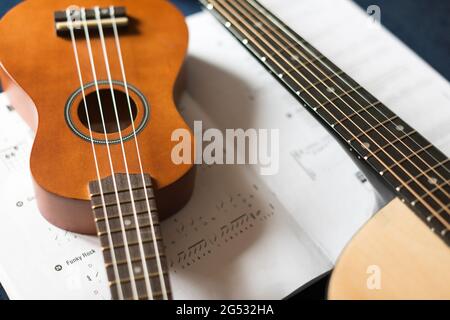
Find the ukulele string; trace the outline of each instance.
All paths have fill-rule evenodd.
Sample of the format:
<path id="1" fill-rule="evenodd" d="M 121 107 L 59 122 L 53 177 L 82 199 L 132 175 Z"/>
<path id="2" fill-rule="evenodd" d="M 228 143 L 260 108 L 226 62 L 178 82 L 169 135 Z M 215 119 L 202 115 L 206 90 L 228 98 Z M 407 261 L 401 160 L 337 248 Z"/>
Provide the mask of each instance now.
<path id="1" fill-rule="evenodd" d="M 113 108 L 117 125 L 121 149 L 127 180 L 131 202 L 134 219 L 135 227 L 137 231 L 138 244 L 140 253 L 140 257 L 145 278 L 144 279 L 146 287 L 147 295 L 151 294 L 153 300 L 153 291 L 151 287 L 150 280 L 146 263 L 146 258 L 142 238 L 141 230 L 136 208 L 134 193 L 132 187 L 128 163 L 122 132 L 119 115 L 116 102 L 110 66 L 102 24 L 101 21 L 100 7 L 94 7 L 95 17 L 98 27 L 106 70 L 109 84 Z M 130 113 L 132 114 L 131 106 L 130 108 Z M 136 135 L 135 131 L 132 132 Z M 120 202 L 118 202 L 118 203 L 120 207 Z"/>
<path id="2" fill-rule="evenodd" d="M 444 185 L 449 183 L 434 167 L 429 165 L 425 160 L 420 157 L 419 153 L 422 151 L 430 156 L 435 162 L 440 163 L 429 151 L 418 143 L 412 136 L 414 132 L 402 138 L 396 136 L 396 135 L 392 130 L 385 126 L 386 121 L 395 125 L 395 123 L 373 103 L 372 103 L 356 89 L 349 84 L 342 76 L 334 71 L 326 63 L 299 41 L 295 40 L 301 46 L 310 53 L 314 61 L 318 61 L 334 74 L 330 76 L 327 75 L 301 51 L 297 49 L 275 28 L 265 21 L 254 5 L 251 8 L 248 1 L 237 0 L 238 5 L 243 8 L 242 4 L 247 8 L 246 11 L 259 20 L 262 28 L 266 29 L 263 25 L 268 26 L 280 39 L 297 53 L 299 53 L 308 62 L 304 63 L 297 58 L 296 60 L 300 62 L 301 67 L 305 67 L 313 76 L 315 74 L 305 65 L 312 65 L 329 80 L 348 96 L 352 100 L 361 107 L 364 107 L 347 92 L 354 92 L 370 104 L 365 108 L 373 107 L 386 120 L 381 122 L 371 113 L 367 112 L 371 117 L 377 121 L 376 127 L 381 126 L 387 130 L 392 135 L 397 138 L 398 142 L 405 146 L 412 154 L 404 159 L 410 161 L 417 169 L 422 170 L 409 158 L 415 156 L 424 164 L 428 167 L 423 174 L 432 182 L 432 177 L 427 176 L 426 171 L 432 171 L 442 179 Z M 350 91 L 346 91 L 332 79 L 336 76 L 340 78 L 351 90 Z M 413 150 L 405 143 L 403 138 L 407 138 L 420 148 L 417 152 Z M 284 50 L 293 56 L 292 52 L 291 52 L 267 32 L 265 33 L 280 46 Z M 441 189 L 449 198 L 449 194 L 443 189 L 439 182 L 433 184 L 437 187 L 434 189 Z M 448 172 L 450 172 L 445 166 L 441 167 Z M 250 21 L 251 19 L 244 13 Z M 333 93 L 337 96 L 336 92 Z M 342 100 L 341 96 L 338 97 Z M 395 147 L 399 151 L 401 150 Z M 401 152 L 404 157 L 405 155 Z"/>
<path id="3" fill-rule="evenodd" d="M 116 21 L 115 12 L 114 6 L 110 6 L 110 17 L 111 15 L 113 29 L 117 52 L 119 59 L 120 67 L 123 80 L 125 86 L 125 90 L 131 122 L 137 155 L 137 157 L 141 175 L 143 185 L 146 186 L 144 172 L 141 157 L 139 144 L 136 132 L 135 121 L 132 113 L 131 102 L 128 87 L 128 83 L 126 75 L 122 52 L 119 34 Z M 157 265 L 162 294 L 164 299 L 168 300 L 168 295 L 164 277 L 161 259 L 157 241 L 153 242 Z M 148 195 L 147 188 L 144 188 L 145 195 L 147 208 L 148 210 L 151 227 L 151 231 L 153 239 L 156 239 L 156 233 L 154 228 L 152 212 L 150 204 Z"/>
<path id="4" fill-rule="evenodd" d="M 247 26 L 248 29 L 252 29 L 246 21 L 237 14 L 236 15 L 237 10 L 235 5 L 230 5 L 226 2 L 223 2 L 223 6 L 227 8 L 227 10 L 234 13 L 233 15 L 243 22 L 243 24 Z M 427 188 L 423 188 L 425 192 L 425 196 L 427 194 L 432 198 L 440 205 L 450 214 L 450 210 L 446 209 L 444 203 L 431 192 Z M 421 169 L 411 160 L 399 149 L 391 142 L 380 134 L 384 140 L 401 154 L 420 171 Z M 373 115 L 369 113 L 374 119 L 378 121 L 376 127 L 372 126 L 369 122 L 358 113 L 358 116 L 371 128 L 369 129 L 379 133 L 376 129 L 377 126 L 382 125 L 384 126 L 383 123 L 379 122 Z M 333 94 L 349 107 L 352 111 L 356 113 L 356 110 L 351 106 L 340 96 L 334 91 L 331 93 Z M 292 68 L 299 74 L 301 73 L 296 69 L 295 69 L 294 65 L 278 52 L 275 50 L 280 57 Z M 306 66 L 302 63 L 306 70 L 307 70 L 321 83 L 325 85 L 324 81 L 315 74 Z M 255 33 L 264 43 L 268 44 L 265 38 L 262 37 L 255 32 Z M 242 14 L 246 16 L 248 20 L 250 20 L 254 25 L 254 20 L 250 19 L 248 15 L 241 11 Z M 440 188 L 447 197 L 449 197 L 448 193 L 437 184 L 438 188 Z M 338 85 L 329 77 L 327 78 L 341 89 L 341 90 L 345 92 L 342 88 Z M 268 36 L 279 45 L 279 42 L 267 33 Z M 288 50 L 282 46 L 281 47 L 292 55 L 292 53 Z M 424 175 L 429 180 L 432 178 L 425 174 Z M 374 143 L 375 141 L 371 137 L 367 135 Z M 417 203 L 413 200 L 412 205 L 414 205 Z M 320 69 L 315 67 L 320 71 L 326 76 Z M 321 91 L 320 93 L 328 99 Z M 349 94 L 348 96 L 350 97 L 357 103 Z M 400 167 L 400 163 L 396 164 Z M 360 130 L 364 133 L 366 131 Z M 410 178 L 415 178 L 414 176 Z M 261 28 L 263 27 L 261 24 Z"/>
<path id="5" fill-rule="evenodd" d="M 110 144 L 106 128 L 105 120 L 103 112 L 102 104 L 96 70 L 88 27 L 85 8 L 81 8 L 81 13 L 84 32 L 86 40 L 90 63 L 98 102 L 99 106 L 100 116 L 103 128 L 105 141 L 112 178 L 115 196 L 118 206 L 118 214 L 120 222 L 122 235 L 123 239 L 123 243 L 126 249 L 124 249 L 126 258 L 128 270 L 131 282 L 131 290 L 133 295 L 133 299 L 139 299 L 137 291 L 135 279 L 130 256 L 130 250 L 128 243 L 123 216 L 115 174 L 114 169 L 111 151 Z M 113 251 L 114 247 L 110 250 Z"/>
<path id="6" fill-rule="evenodd" d="M 66 10 L 66 15 L 68 23 L 71 39 L 73 51 L 74 51 L 75 61 L 83 99 L 84 109 L 86 113 L 87 121 L 89 132 L 92 151 L 93 155 L 97 178 L 98 181 L 103 210 L 103 212 L 105 219 L 107 231 L 108 242 L 111 248 L 113 247 L 113 240 L 111 235 L 109 222 L 107 213 L 106 209 L 106 205 L 101 178 L 96 150 L 94 142 L 93 134 L 91 125 L 89 112 L 87 104 L 83 78 L 81 69 L 80 64 L 78 51 L 77 47 L 76 40 L 72 18 L 72 13 L 70 8 Z M 120 280 L 120 276 L 117 265 L 117 260 L 114 251 L 111 251 L 111 256 L 113 264 L 113 271 L 115 276 L 119 281 L 119 285 L 117 286 L 117 290 L 119 299 L 123 299 L 123 293 L 122 286 Z"/>
<path id="7" fill-rule="evenodd" d="M 431 213 L 435 213 L 436 218 L 440 220 L 443 225 L 447 228 L 449 228 L 449 225 L 444 218 L 439 215 L 434 208 L 429 205 L 417 192 L 410 188 L 410 186 L 404 183 L 400 177 L 390 168 L 386 166 L 388 171 L 402 184 L 409 190 L 411 194 L 415 196 Z M 254 37 L 252 36 L 242 28 L 236 27 L 250 39 L 253 39 L 254 44 L 263 52 L 265 52 L 279 68 L 286 72 L 285 68 L 281 65 L 274 59 L 268 53 L 266 49 L 262 47 L 256 42 Z M 216 9 L 220 13 L 230 21 L 237 21 L 229 14 L 225 10 L 220 10 L 216 7 L 223 7 L 216 1 L 211 1 L 211 3 Z M 383 160 L 373 152 L 369 148 L 368 152 L 376 159 L 381 163 L 385 164 Z M 357 141 L 363 145 L 362 141 L 356 136 L 347 128 L 344 128 Z M 289 77 L 301 87 L 304 89 L 306 88 L 300 83 L 290 74 L 286 73 Z M 320 105 L 322 104 L 310 93 L 306 90 L 305 92 Z M 324 95 L 324 96 L 332 106 L 333 105 L 339 112 L 339 108 Z M 309 80 L 299 73 L 312 87 L 316 88 L 316 86 L 309 81 Z M 279 54 L 271 45 L 266 42 L 267 46 Z M 337 119 L 332 113 L 325 109 L 325 111 L 329 113 L 336 121 Z M 347 119 L 360 129 L 347 115 L 346 117 Z M 257 35 L 254 28 L 248 27 L 249 30 L 253 30 L 252 32 Z M 397 162 L 397 161 L 388 154 L 392 161 Z M 413 180 L 417 181 L 414 176 L 410 176 Z M 418 185 L 425 190 L 425 188 L 418 183 Z M 369 137 L 377 146 L 378 144 Z M 444 208 L 445 211 L 449 209 Z M 239 25 L 236 22 L 235 25 Z"/>

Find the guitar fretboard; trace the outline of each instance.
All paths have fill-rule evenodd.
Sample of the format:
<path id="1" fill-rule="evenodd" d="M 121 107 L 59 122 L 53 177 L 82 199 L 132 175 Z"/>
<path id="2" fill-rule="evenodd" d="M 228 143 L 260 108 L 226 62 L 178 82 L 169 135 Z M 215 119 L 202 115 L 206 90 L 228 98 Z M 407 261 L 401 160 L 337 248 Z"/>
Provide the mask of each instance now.
<path id="1" fill-rule="evenodd" d="M 171 299 L 168 271 L 154 195 L 151 178 L 147 175 L 144 176 L 145 184 L 143 182 L 142 175 L 130 175 L 130 184 L 126 174 L 116 174 L 101 181 L 101 189 L 98 181 L 90 182 L 91 203 L 95 218 L 98 234 L 101 244 L 109 282 L 113 299 L 129 299 L 150 300 Z"/>
<path id="2" fill-rule="evenodd" d="M 269 72 L 299 100 L 301 104 L 317 118 L 360 160 L 372 170 L 437 234 L 450 245 L 450 161 L 446 156 L 398 116 L 323 55 L 304 39 L 298 35 L 257 1 L 253 0 L 200 0 L 204 5 L 256 58 Z"/>

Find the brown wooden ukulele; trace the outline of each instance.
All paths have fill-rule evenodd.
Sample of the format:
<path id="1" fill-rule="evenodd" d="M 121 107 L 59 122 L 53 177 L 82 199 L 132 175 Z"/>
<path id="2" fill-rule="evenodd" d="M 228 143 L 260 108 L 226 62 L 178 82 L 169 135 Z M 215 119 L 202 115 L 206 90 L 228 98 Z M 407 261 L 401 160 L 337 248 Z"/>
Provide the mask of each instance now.
<path id="1" fill-rule="evenodd" d="M 2 84 L 14 107 L 34 130 L 36 134 L 30 161 L 38 205 L 44 217 L 54 225 L 74 232 L 99 235 L 113 299 L 171 299 L 171 293 L 167 265 L 159 222 L 184 206 L 191 196 L 195 177 L 193 164 L 175 165 L 170 156 L 174 145 L 170 137 L 175 129 L 189 129 L 177 111 L 174 102 L 174 88 L 186 52 L 188 35 L 183 16 L 166 0 L 27 0 L 8 13 L 0 22 L 0 72 Z"/>
<path id="2" fill-rule="evenodd" d="M 391 190 L 397 197 L 368 222 L 348 245 L 338 261 L 330 282 L 328 294 L 330 299 L 396 299 L 427 298 L 450 299 L 450 159 L 415 130 L 301 37 L 256 0 L 200 0 L 203 4 L 270 73 L 309 111 L 318 119 L 355 158 L 364 169 L 373 174 Z M 378 275 L 379 281 L 373 280 Z"/>

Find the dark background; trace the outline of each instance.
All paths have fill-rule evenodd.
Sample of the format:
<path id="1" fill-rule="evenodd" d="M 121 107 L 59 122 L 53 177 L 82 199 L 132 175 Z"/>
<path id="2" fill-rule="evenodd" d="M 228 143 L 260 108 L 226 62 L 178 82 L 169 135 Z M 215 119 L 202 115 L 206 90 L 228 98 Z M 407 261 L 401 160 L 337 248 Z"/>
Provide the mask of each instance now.
<path id="1" fill-rule="evenodd" d="M 446 78 L 450 81 L 450 0 L 445 0 L 353 0 L 365 10 L 369 5 L 378 5 L 381 9 L 381 17 L 382 23 L 393 33 Z M 297 297 L 300 298 L 322 298 L 325 290 L 327 277 L 315 283 L 313 287 Z M 196 0 L 170 0 L 175 4 L 187 15 L 200 11 L 200 7 Z M 8 10 L 22 0 L 0 0 L 0 18 Z M 6 295 L 0 287 L 0 300 L 6 298 Z"/>

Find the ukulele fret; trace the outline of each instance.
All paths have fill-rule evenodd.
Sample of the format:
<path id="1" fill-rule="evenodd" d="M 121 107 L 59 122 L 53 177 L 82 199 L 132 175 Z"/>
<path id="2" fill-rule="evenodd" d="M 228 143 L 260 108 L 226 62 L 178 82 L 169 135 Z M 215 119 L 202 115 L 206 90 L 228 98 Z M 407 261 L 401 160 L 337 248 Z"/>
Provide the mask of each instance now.
<path id="1" fill-rule="evenodd" d="M 151 243 L 160 241 L 164 240 L 160 237 L 157 237 L 153 239 L 148 239 L 140 241 L 131 242 L 126 244 L 125 243 L 115 244 L 114 243 L 114 247 L 102 247 L 103 252 L 104 251 L 111 250 L 115 250 L 115 249 L 133 246 L 137 246 L 141 243 Z"/>
<path id="2" fill-rule="evenodd" d="M 110 286 L 113 285 L 115 285 L 119 283 L 121 284 L 128 283 L 134 280 L 131 279 L 129 278 L 125 279 L 122 279 L 119 281 L 114 280 L 114 281 L 109 282 Z M 151 278 L 159 277 L 159 274 L 157 273 L 150 273 L 149 272 L 148 277 Z M 145 276 L 139 276 L 134 278 L 135 281 L 144 280 L 145 280 Z M 163 272 L 163 275 L 167 276 L 168 274 L 167 272 Z"/>
<path id="3" fill-rule="evenodd" d="M 91 194 L 90 195 L 91 198 L 103 195 L 111 195 L 116 193 L 123 193 L 130 192 L 130 189 L 128 188 L 124 188 L 126 189 L 119 189 L 114 191 L 108 192 L 99 193 Z M 133 188 L 132 191 L 136 191 L 146 189 L 151 189 L 154 187 L 151 185 L 145 185 L 147 186 Z"/>
<path id="4" fill-rule="evenodd" d="M 159 256 L 153 255 L 151 256 L 147 256 L 143 258 L 139 257 L 140 258 L 134 258 L 129 261 L 125 260 L 117 261 L 116 264 L 118 266 L 126 264 L 130 262 L 132 263 L 141 262 L 143 259 L 148 260 L 152 260 L 157 258 Z M 108 268 L 110 268 L 114 266 L 114 264 L 112 263 L 105 263 L 105 267 Z M 166 257 L 166 255 L 164 254 L 160 254 L 159 257 Z"/>
<path id="5" fill-rule="evenodd" d="M 144 215 L 149 216 L 148 210 L 143 210 L 145 211 L 139 211 L 128 213 L 123 213 L 122 211 L 122 215 L 108 215 L 106 218 L 105 216 L 97 217 L 94 220 L 97 222 L 105 221 L 106 219 L 110 220 L 124 218 L 136 216 Z M 151 207 L 152 214 L 152 218 L 155 219 L 157 219 L 158 215 L 157 214 L 158 212 L 156 208 Z M 101 212 L 102 214 L 104 213 L 102 212 Z"/>

